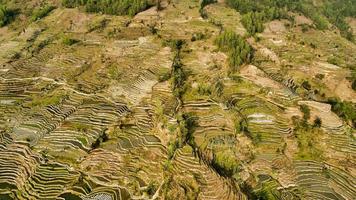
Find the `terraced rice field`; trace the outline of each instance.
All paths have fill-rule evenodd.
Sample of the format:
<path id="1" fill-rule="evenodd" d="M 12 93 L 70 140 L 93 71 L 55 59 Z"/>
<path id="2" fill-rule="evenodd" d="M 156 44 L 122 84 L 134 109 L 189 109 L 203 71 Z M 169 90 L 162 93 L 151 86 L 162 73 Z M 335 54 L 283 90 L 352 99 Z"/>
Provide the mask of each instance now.
<path id="1" fill-rule="evenodd" d="M 0 200 L 103 200 L 146 199 L 198 199 L 205 200 L 242 199 L 321 199 L 352 200 L 356 198 L 356 154 L 355 125 L 336 112 L 327 99 L 332 96 L 350 102 L 355 109 L 356 95 L 348 78 L 354 69 L 356 58 L 356 46 L 331 30 L 322 31 L 311 29 L 306 35 L 300 25 L 280 20 L 265 23 L 265 31 L 254 37 L 243 37 L 254 50 L 253 60 L 240 66 L 235 72 L 229 72 L 229 53 L 219 50 L 214 40 L 227 30 L 241 36 L 248 34 L 241 21 L 242 14 L 233 9 L 224 1 L 218 1 L 201 8 L 201 2 L 188 0 L 162 1 L 162 9 L 153 6 L 133 16 L 122 16 L 88 13 L 79 8 L 66 8 L 54 0 L 55 9 L 39 20 L 21 22 L 18 17 L 12 24 L 0 28 Z M 335 65 L 327 64 L 329 54 L 342 56 L 348 64 Z M 40 1 L 32 0 L 24 5 L 41 5 Z M 75 40 L 73 44 L 66 44 L 66 37 Z M 316 48 L 308 46 L 309 41 L 315 42 Z M 318 126 L 316 118 L 322 120 Z"/>

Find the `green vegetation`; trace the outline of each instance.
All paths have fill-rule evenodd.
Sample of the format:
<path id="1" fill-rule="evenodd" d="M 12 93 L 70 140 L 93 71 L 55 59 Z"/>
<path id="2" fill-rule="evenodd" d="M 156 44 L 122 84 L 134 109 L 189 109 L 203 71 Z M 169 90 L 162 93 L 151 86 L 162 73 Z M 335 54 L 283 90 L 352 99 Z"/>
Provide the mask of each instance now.
<path id="1" fill-rule="evenodd" d="M 313 126 L 307 123 L 306 118 L 309 118 L 310 116 L 308 113 L 310 112 L 308 107 L 306 106 L 301 106 L 301 109 L 304 114 L 303 119 L 303 120 L 298 119 L 300 118 L 294 118 L 294 126 L 295 124 L 294 132 L 297 139 L 298 147 L 298 152 L 296 156 L 298 159 L 307 160 L 321 160 L 323 157 L 323 152 L 318 142 L 320 136 L 323 132 L 322 131 L 319 127 L 321 126 L 321 120 L 319 121 L 317 117 L 315 121 Z"/>
<path id="2" fill-rule="evenodd" d="M 173 93 L 177 98 L 181 99 L 181 98 L 184 93 L 186 89 L 185 85 L 185 81 L 187 78 L 187 76 L 183 69 L 183 64 L 181 63 L 180 52 L 181 49 L 185 41 L 179 40 L 172 42 L 174 43 L 174 47 L 176 51 L 175 58 L 174 56 L 172 67 L 171 78 L 172 76 Z"/>
<path id="3" fill-rule="evenodd" d="M 242 18 L 242 22 L 249 34 L 253 36 L 255 34 L 263 31 L 263 23 L 276 19 L 289 19 L 288 12 L 289 11 L 301 13 L 314 21 L 315 27 L 320 30 L 324 30 L 328 28 L 328 24 L 330 23 L 336 26 L 340 31 L 342 36 L 352 41 L 354 39 L 352 33 L 350 26 L 345 21 L 345 17 L 352 16 L 350 17 L 355 17 L 356 13 L 355 2 L 351 0 L 330 0 L 324 1 L 322 5 L 315 5 L 313 1 L 307 0 L 227 0 L 228 5 L 243 14 Z"/>
<path id="4" fill-rule="evenodd" d="M 171 77 L 171 72 L 169 71 L 163 71 L 165 72 L 160 72 L 158 75 L 158 80 L 159 82 L 163 82 L 169 80 Z"/>
<path id="5" fill-rule="evenodd" d="M 304 122 L 307 122 L 310 118 L 310 110 L 308 106 L 303 104 L 303 105 L 300 106 L 300 110 L 303 114 L 303 118 Z"/>
<path id="6" fill-rule="evenodd" d="M 349 79 L 351 82 L 351 86 L 354 91 L 356 91 L 356 70 L 352 70 L 351 73 L 351 77 Z"/>
<path id="7" fill-rule="evenodd" d="M 0 2 L 0 27 L 2 27 L 10 23 L 10 22 L 13 18 L 15 14 L 15 12 L 14 11 L 9 9 L 4 5 L 3 6 Z"/>
<path id="8" fill-rule="evenodd" d="M 206 37 L 207 36 L 203 33 L 199 32 L 198 33 L 194 33 L 191 39 L 192 42 L 205 39 Z"/>
<path id="9" fill-rule="evenodd" d="M 62 39 L 62 43 L 65 45 L 70 46 L 79 42 L 79 40 L 71 38 L 67 36 L 64 36 Z"/>
<path id="10" fill-rule="evenodd" d="M 308 160 L 321 160 L 322 158 L 322 152 L 318 144 L 318 137 L 320 134 L 320 129 L 310 128 L 309 126 L 305 126 L 305 124 L 300 126 L 296 129 L 295 133 L 297 137 L 298 147 L 298 151 L 297 156 L 299 159 Z"/>
<path id="11" fill-rule="evenodd" d="M 31 102 L 30 101 L 28 107 L 43 107 L 51 105 L 56 105 L 61 103 L 61 102 L 65 97 L 65 95 L 52 95 L 50 96 L 44 96 L 46 97 L 40 96 L 34 96 Z"/>
<path id="12" fill-rule="evenodd" d="M 102 17 L 98 19 L 96 19 L 89 24 L 88 25 L 88 32 L 99 31 L 99 32 L 103 30 L 106 26 L 108 22 L 108 19 L 104 18 L 106 17 Z"/>
<path id="13" fill-rule="evenodd" d="M 184 114 L 179 113 L 177 117 L 178 122 L 179 126 L 179 146 L 182 147 L 184 143 L 185 144 L 189 144 L 192 146 L 194 146 L 194 140 L 193 135 L 195 128 L 197 125 L 196 117 L 191 113 L 182 113 Z"/>
<path id="14" fill-rule="evenodd" d="M 308 80 L 304 80 L 306 81 L 303 81 L 301 85 L 304 89 L 308 90 L 308 91 L 312 89 L 312 87 Z"/>
<path id="15" fill-rule="evenodd" d="M 320 117 L 316 117 L 314 121 L 313 127 L 315 127 L 320 128 L 322 124 L 322 121 Z"/>
<path id="16" fill-rule="evenodd" d="M 154 6 L 147 0 L 108 0 L 104 1 L 92 0 L 62 0 L 62 5 L 69 8 L 80 7 L 84 7 L 86 12 L 99 13 L 103 13 L 113 15 L 128 15 L 133 16 L 139 12 L 140 12 L 146 9 L 151 6 Z"/>
<path id="17" fill-rule="evenodd" d="M 215 0 L 202 0 L 201 3 L 201 9 L 202 9 L 206 6 L 210 4 L 218 2 Z"/>
<path id="18" fill-rule="evenodd" d="M 342 36 L 351 41 L 355 40 L 354 39 L 351 28 L 345 21 L 345 17 L 356 17 L 356 2 L 353 0 L 331 0 L 327 2 L 326 2 L 323 9 L 323 14 L 327 17 L 329 21 L 339 29 Z"/>
<path id="19" fill-rule="evenodd" d="M 231 31 L 226 31 L 219 35 L 215 41 L 215 43 L 221 51 L 225 52 L 229 54 L 229 59 L 230 72 L 235 72 L 242 64 L 251 62 L 253 55 L 254 50 L 253 49 L 242 37 Z"/>
<path id="20" fill-rule="evenodd" d="M 333 56 L 331 58 L 330 56 L 327 60 L 328 63 L 339 66 L 342 64 L 342 60 L 337 57 Z"/>
<path id="21" fill-rule="evenodd" d="M 109 78 L 114 80 L 118 80 L 122 77 L 123 73 L 123 72 L 118 69 L 117 65 L 113 64 L 111 64 L 106 68 L 108 68 L 108 72 Z"/>
<path id="22" fill-rule="evenodd" d="M 167 149 L 167 154 L 168 160 L 171 160 L 173 157 L 175 152 L 180 146 L 179 141 L 177 140 L 173 141 L 169 141 Z"/>
<path id="23" fill-rule="evenodd" d="M 254 12 L 250 12 L 242 16 L 241 23 L 243 24 L 247 31 L 250 35 L 254 35 L 257 33 L 263 32 L 264 28 L 263 22 L 264 24 L 264 18 L 263 13 Z"/>
<path id="24" fill-rule="evenodd" d="M 90 126 L 86 124 L 82 123 L 77 123 L 73 122 L 75 123 L 71 123 L 71 125 L 76 131 L 81 132 L 87 132 L 89 130 Z"/>
<path id="25" fill-rule="evenodd" d="M 149 185 L 148 183 L 146 190 L 145 188 L 145 192 L 151 196 L 154 195 L 158 188 L 158 183 L 154 181 L 150 181 Z"/>
<path id="26" fill-rule="evenodd" d="M 329 98 L 328 101 L 328 103 L 330 103 L 332 107 L 332 111 L 336 113 L 338 116 L 342 118 L 355 128 L 356 126 L 356 105 L 351 102 L 343 101 L 337 98 Z"/>
<path id="27" fill-rule="evenodd" d="M 93 148 L 91 149 L 95 149 L 99 147 L 100 147 L 100 145 L 104 142 L 108 141 L 109 139 L 109 138 L 106 132 L 104 130 L 94 143 L 92 143 L 91 147 Z"/>
<path id="28" fill-rule="evenodd" d="M 198 85 L 198 87 L 197 91 L 199 95 L 207 95 L 207 96 L 211 95 L 212 91 L 211 90 L 211 86 L 209 84 L 201 83 Z"/>
<path id="29" fill-rule="evenodd" d="M 34 9 L 32 13 L 31 20 L 34 21 L 41 19 L 44 17 L 46 17 L 51 11 L 55 9 L 55 7 L 50 5 L 48 5 L 42 8 Z"/>
<path id="30" fill-rule="evenodd" d="M 202 17 L 205 18 L 207 17 L 206 12 L 205 14 L 204 7 L 206 6 L 213 3 L 216 3 L 216 0 L 202 0 L 201 2 L 200 9 L 199 11 Z"/>
<path id="31" fill-rule="evenodd" d="M 256 192 L 255 194 L 257 199 L 260 200 L 277 200 L 277 198 L 273 195 L 273 191 L 271 191 L 271 190 L 267 188 L 268 189 L 262 189 Z"/>
<path id="32" fill-rule="evenodd" d="M 288 5 L 289 1 L 271 0 L 261 0 L 263 1 L 255 0 L 227 0 L 227 4 L 238 11 L 243 14 L 241 22 L 245 27 L 249 35 L 254 35 L 263 31 L 264 30 L 263 23 L 272 20 L 276 19 L 287 18 L 287 11 L 284 7 Z"/>
<path id="33" fill-rule="evenodd" d="M 219 173 L 220 174 L 227 176 L 231 176 L 235 174 L 235 173 L 239 171 L 239 163 L 233 151 L 229 149 L 228 150 L 224 150 L 214 153 L 214 157 L 212 163 L 216 170 L 217 169 Z"/>
<path id="34" fill-rule="evenodd" d="M 217 97 L 221 97 L 223 94 L 223 93 L 225 86 L 222 80 L 221 79 L 217 79 L 219 80 L 215 81 L 213 92 Z"/>

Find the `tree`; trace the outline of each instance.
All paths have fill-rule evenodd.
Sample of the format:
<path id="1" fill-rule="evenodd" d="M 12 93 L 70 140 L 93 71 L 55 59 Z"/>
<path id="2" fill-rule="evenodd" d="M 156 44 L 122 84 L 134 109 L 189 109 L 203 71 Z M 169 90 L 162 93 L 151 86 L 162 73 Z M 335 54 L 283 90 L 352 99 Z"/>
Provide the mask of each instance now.
<path id="1" fill-rule="evenodd" d="M 5 5 L 1 5 L 0 3 L 0 27 L 7 25 L 11 20 L 11 18 L 12 18 L 14 14 L 13 11 L 9 10 Z"/>
<path id="2" fill-rule="evenodd" d="M 310 110 L 308 106 L 303 104 L 303 105 L 300 106 L 300 109 L 303 114 L 303 119 L 304 121 L 308 121 L 310 117 Z"/>
<path id="3" fill-rule="evenodd" d="M 321 127 L 322 123 L 322 121 L 320 117 L 316 117 L 316 119 L 314 121 L 314 125 L 312 126 L 319 128 Z"/>

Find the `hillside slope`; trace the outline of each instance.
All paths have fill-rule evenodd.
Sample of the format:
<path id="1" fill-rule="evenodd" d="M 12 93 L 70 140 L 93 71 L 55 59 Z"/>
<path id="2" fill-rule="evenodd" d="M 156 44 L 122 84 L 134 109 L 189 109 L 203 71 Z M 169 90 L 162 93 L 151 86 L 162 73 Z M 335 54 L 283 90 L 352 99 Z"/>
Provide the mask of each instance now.
<path id="1" fill-rule="evenodd" d="M 15 0 L 0 0 L 0 199 L 59 200 L 176 199 L 329 199 L 352 200 L 356 195 L 356 87 L 355 0 L 333 1 L 227 0 L 223 1 L 197 0 L 112 0 L 108 1 L 42 0 L 19 1 Z"/>

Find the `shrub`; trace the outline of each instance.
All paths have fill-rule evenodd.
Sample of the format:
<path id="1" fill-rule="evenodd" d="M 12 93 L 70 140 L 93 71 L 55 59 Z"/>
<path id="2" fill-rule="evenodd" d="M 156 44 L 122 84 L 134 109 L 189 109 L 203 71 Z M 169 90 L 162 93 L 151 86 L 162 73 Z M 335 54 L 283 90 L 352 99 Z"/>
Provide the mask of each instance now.
<path id="1" fill-rule="evenodd" d="M 48 5 L 42 8 L 34 9 L 32 13 L 31 20 L 34 21 L 38 20 L 48 15 L 51 11 L 55 9 L 55 7 L 50 5 Z"/>
<path id="2" fill-rule="evenodd" d="M 193 146 L 194 146 L 194 139 L 193 134 L 197 125 L 196 117 L 191 113 L 186 113 L 182 114 L 179 114 L 177 118 L 178 119 L 180 134 L 181 144 L 178 145 L 181 146 L 182 146 L 183 143 L 187 143 Z"/>
<path id="3" fill-rule="evenodd" d="M 76 131 L 81 132 L 87 132 L 89 130 L 90 126 L 86 124 L 82 123 L 72 123 L 72 126 Z"/>
<path id="4" fill-rule="evenodd" d="M 221 97 L 223 93 L 225 85 L 224 87 L 224 85 L 223 81 L 219 79 L 219 80 L 216 81 L 214 85 L 214 94 L 219 97 Z"/>
<path id="5" fill-rule="evenodd" d="M 173 158 L 175 152 L 178 148 L 179 146 L 179 142 L 177 141 L 172 142 L 170 141 L 168 145 L 167 151 L 167 155 L 169 160 Z"/>
<path id="6" fill-rule="evenodd" d="M 300 110 L 303 114 L 303 120 L 305 121 L 309 120 L 310 116 L 310 110 L 308 106 L 304 105 L 300 105 Z"/>
<path id="7" fill-rule="evenodd" d="M 109 141 L 109 138 L 107 134 L 105 133 L 107 132 L 103 132 L 97 139 L 94 143 L 93 142 L 91 146 L 93 150 L 94 149 L 99 148 L 102 143 L 107 141 L 108 139 Z"/>
<path id="8" fill-rule="evenodd" d="M 262 189 L 256 192 L 255 194 L 257 199 L 260 200 L 277 200 L 277 198 L 273 195 L 273 191 L 271 191 L 271 189 L 267 187 L 265 188 L 267 189 Z"/>
<path id="9" fill-rule="evenodd" d="M 158 188 L 158 184 L 156 182 L 152 181 L 150 181 L 150 182 L 145 190 L 147 193 L 148 194 L 151 196 L 154 195 Z"/>
<path id="10" fill-rule="evenodd" d="M 311 90 L 311 86 L 309 82 L 306 80 L 307 81 L 303 81 L 301 85 L 302 85 L 303 88 L 307 90 Z"/>
<path id="11" fill-rule="evenodd" d="M 201 3 L 199 13 L 200 11 L 201 17 L 206 18 L 207 16 L 205 12 L 204 11 L 204 7 L 210 4 L 215 3 L 216 3 L 216 0 L 202 0 Z"/>
<path id="12" fill-rule="evenodd" d="M 324 17 L 319 14 L 316 13 L 310 16 L 312 20 L 313 20 L 315 25 L 317 29 L 322 30 L 324 30 L 328 28 L 328 22 Z"/>
<path id="13" fill-rule="evenodd" d="M 315 77 L 320 80 L 324 79 L 325 75 L 323 74 L 317 74 Z"/>
<path id="14" fill-rule="evenodd" d="M 334 56 L 330 57 L 327 59 L 327 61 L 328 63 L 339 66 L 341 65 L 342 61 L 338 58 Z"/>
<path id="15" fill-rule="evenodd" d="M 211 93 L 211 89 L 210 85 L 204 84 L 199 84 L 198 87 L 198 93 L 201 95 L 210 95 Z"/>
<path id="16" fill-rule="evenodd" d="M 75 39 L 74 39 L 66 36 L 62 38 L 62 43 L 68 46 L 70 46 L 79 42 L 79 40 Z"/>
<path id="17" fill-rule="evenodd" d="M 171 78 L 171 74 L 168 70 L 167 72 L 162 73 L 158 75 L 158 80 L 159 82 L 163 82 L 169 80 Z"/>
<path id="18" fill-rule="evenodd" d="M 98 31 L 102 31 L 106 26 L 108 22 L 108 18 L 107 20 L 105 17 L 101 17 L 103 18 L 100 18 L 91 22 L 88 26 L 88 32 Z"/>
<path id="19" fill-rule="evenodd" d="M 319 128 L 321 127 L 322 123 L 322 121 L 320 117 L 317 117 L 314 121 L 314 122 L 313 126 Z"/>
<path id="20" fill-rule="evenodd" d="M 205 35 L 203 33 L 199 32 L 198 33 L 194 33 L 191 39 L 192 43 L 194 41 L 201 40 L 205 39 Z"/>
<path id="21" fill-rule="evenodd" d="M 310 28 L 308 24 L 301 24 L 301 29 L 304 34 L 306 32 L 309 31 L 309 27 Z"/>

